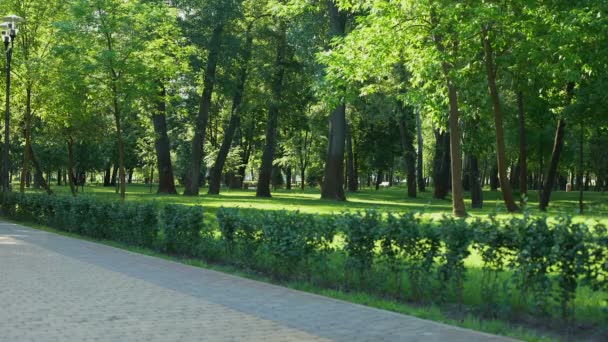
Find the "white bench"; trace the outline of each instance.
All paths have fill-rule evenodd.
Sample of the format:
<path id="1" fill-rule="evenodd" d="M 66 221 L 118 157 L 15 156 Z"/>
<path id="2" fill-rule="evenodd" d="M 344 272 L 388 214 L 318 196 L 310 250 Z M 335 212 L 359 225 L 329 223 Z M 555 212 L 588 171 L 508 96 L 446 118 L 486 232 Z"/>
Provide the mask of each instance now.
<path id="1" fill-rule="evenodd" d="M 383 181 L 385 182 L 380 183 L 380 187 L 389 187 L 390 185 L 391 184 L 387 181 Z"/>

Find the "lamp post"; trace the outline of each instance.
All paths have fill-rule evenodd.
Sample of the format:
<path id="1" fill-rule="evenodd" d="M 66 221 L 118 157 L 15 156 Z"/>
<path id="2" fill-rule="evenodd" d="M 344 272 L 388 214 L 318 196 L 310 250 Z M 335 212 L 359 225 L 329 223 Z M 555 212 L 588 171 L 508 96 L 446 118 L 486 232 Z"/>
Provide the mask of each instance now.
<path id="1" fill-rule="evenodd" d="M 2 29 L 2 39 L 4 44 L 6 55 L 6 98 L 5 127 L 5 135 L 3 152 L 2 175 L 2 190 L 5 195 L 10 191 L 10 182 L 9 178 L 10 162 L 9 154 L 10 136 L 10 97 L 11 75 L 11 63 L 14 44 L 17 34 L 17 23 L 24 21 L 23 18 L 13 15 L 9 15 L 0 19 L 3 23 L 0 26 Z"/>

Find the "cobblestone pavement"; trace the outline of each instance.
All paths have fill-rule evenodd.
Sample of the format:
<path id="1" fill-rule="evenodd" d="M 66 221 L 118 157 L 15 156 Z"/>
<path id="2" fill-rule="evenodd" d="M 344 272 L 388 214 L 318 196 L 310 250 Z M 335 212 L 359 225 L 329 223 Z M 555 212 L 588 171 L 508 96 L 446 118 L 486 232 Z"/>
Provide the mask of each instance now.
<path id="1" fill-rule="evenodd" d="M 334 341 L 507 341 L 502 338 L 314 295 L 130 252 L 103 245 L 49 233 L 9 223 L 0 222 L 0 341 L 20 342 L 25 341 Z"/>

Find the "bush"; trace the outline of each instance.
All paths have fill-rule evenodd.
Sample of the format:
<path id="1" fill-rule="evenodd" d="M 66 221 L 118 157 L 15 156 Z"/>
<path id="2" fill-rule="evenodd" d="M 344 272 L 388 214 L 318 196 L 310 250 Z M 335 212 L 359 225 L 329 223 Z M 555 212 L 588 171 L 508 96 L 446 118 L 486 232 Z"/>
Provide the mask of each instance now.
<path id="1" fill-rule="evenodd" d="M 578 287 L 584 284 L 592 291 L 608 291 L 608 230 L 600 223 L 591 229 L 583 224 L 573 224 L 569 218 L 560 218 L 555 222 L 528 215 L 502 222 L 491 216 L 488 220 L 466 220 L 443 217 L 440 221 L 422 222 L 416 213 L 383 216 L 381 212 L 370 210 L 327 217 L 286 211 L 267 212 L 234 208 L 220 208 L 217 212 L 219 234 L 203 221 L 203 208 L 194 206 L 107 202 L 90 197 L 69 197 L 10 193 L 5 195 L 1 210 L 5 216 L 20 220 L 27 220 L 95 238 L 118 241 L 130 245 L 151 248 L 173 254 L 211 259 L 247 267 L 285 280 L 306 278 L 311 282 L 333 288 L 364 287 L 366 291 L 398 298 L 403 296 L 402 280 L 407 279 L 408 299 L 416 301 L 439 299 L 464 304 L 464 290 L 480 296 L 481 303 L 469 300 L 489 316 L 510 315 L 509 311 L 522 310 L 547 317 L 556 316 L 557 311 L 567 323 L 574 321 L 574 304 Z M 479 255 L 482 262 L 480 281 L 465 281 L 469 271 L 464 261 L 474 249 Z M 519 302 L 511 300 L 512 293 L 518 293 Z"/>
<path id="2" fill-rule="evenodd" d="M 202 239 L 208 239 L 212 237 L 212 233 L 209 229 L 205 229 L 203 223 L 203 211 L 201 206 L 165 205 L 162 210 L 159 218 L 160 224 L 160 237 L 159 241 L 161 250 L 166 252 L 190 256 L 195 256 L 199 253 L 198 249 Z"/>

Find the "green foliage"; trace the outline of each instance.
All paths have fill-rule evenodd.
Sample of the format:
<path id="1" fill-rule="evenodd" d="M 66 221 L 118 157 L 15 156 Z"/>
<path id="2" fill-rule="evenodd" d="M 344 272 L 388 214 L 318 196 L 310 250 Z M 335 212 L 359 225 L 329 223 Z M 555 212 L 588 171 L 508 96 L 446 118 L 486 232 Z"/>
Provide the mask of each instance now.
<path id="1" fill-rule="evenodd" d="M 417 213 L 384 216 L 381 211 L 347 212 L 329 217 L 285 211 L 263 211 L 250 209 L 222 208 L 217 211 L 218 235 L 213 225 L 203 221 L 203 209 L 197 206 L 145 204 L 137 203 L 117 204 L 85 196 L 79 197 L 10 194 L 6 196 L 2 209 L 4 215 L 15 219 L 31 221 L 91 237 L 123 242 L 128 245 L 146 247 L 173 254 L 205 258 L 244 267 L 284 280 L 307 280 L 325 287 L 364 290 L 370 293 L 428 303 L 442 302 L 473 306 L 483 315 L 493 317 L 509 317 L 514 314 L 525 313 L 551 318 L 559 316 L 567 323 L 575 322 L 575 303 L 582 286 L 587 293 L 607 293 L 608 251 L 606 227 L 598 224 L 591 229 L 583 223 L 574 223 L 566 217 L 551 221 L 541 217 L 525 216 L 504 221 L 492 217 L 488 220 L 466 220 L 444 217 L 435 221 L 423 221 Z M 481 273 L 465 262 L 474 252 L 481 260 Z M 598 322 L 606 322 L 607 316 L 594 318 Z M 472 300 L 470 296 L 478 296 L 481 302 Z"/>
<path id="2" fill-rule="evenodd" d="M 380 212 L 373 210 L 366 210 L 365 212 L 347 213 L 343 214 L 338 220 L 340 226 L 345 235 L 345 244 L 344 248 L 349 258 L 347 264 L 347 268 L 355 268 L 360 272 L 359 274 L 362 279 L 368 274 L 371 269 L 374 259 L 374 253 L 375 245 L 379 237 L 379 233 L 382 229 L 382 217 Z"/>
<path id="3" fill-rule="evenodd" d="M 160 239 L 161 249 L 171 253 L 181 254 L 193 256 L 197 254 L 198 244 L 204 239 L 208 239 L 212 237 L 212 232 L 204 227 L 203 220 L 203 212 L 202 207 L 196 206 L 166 205 L 162 210 L 160 214 L 160 231 L 162 238 Z"/>

